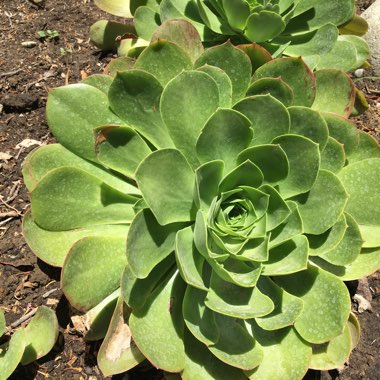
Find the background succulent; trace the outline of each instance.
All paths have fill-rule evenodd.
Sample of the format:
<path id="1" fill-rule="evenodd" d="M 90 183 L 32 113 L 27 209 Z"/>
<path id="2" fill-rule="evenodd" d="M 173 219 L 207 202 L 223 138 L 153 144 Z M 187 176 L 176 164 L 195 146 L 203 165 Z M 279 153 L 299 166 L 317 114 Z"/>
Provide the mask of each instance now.
<path id="1" fill-rule="evenodd" d="M 41 306 L 25 328 L 20 328 L 16 330 L 8 341 L 0 346 L 0 380 L 5 380 L 9 377 L 19 364 L 26 365 L 31 363 L 47 354 L 53 347 L 58 337 L 58 322 L 54 311 L 45 306 Z M 0 337 L 7 332 L 5 319 L 3 311 L 0 308 Z"/>
<path id="2" fill-rule="evenodd" d="M 253 42 L 259 43 L 276 56 L 302 56 L 311 68 L 335 68 L 350 71 L 363 65 L 370 54 L 366 41 L 359 37 L 367 32 L 367 25 L 364 19 L 354 15 L 354 0 L 296 0 L 148 0 L 120 0 L 112 2 L 105 0 L 94 1 L 101 8 L 116 15 L 134 18 L 135 33 L 131 23 L 124 25 L 114 22 L 100 21 L 93 26 L 91 32 L 92 39 L 100 48 L 108 49 L 115 45 L 115 36 L 126 34 L 125 38 L 119 39 L 117 43 L 120 49 L 120 53 L 124 54 L 137 43 L 136 38 L 132 38 L 134 34 L 148 42 L 156 28 L 164 21 L 174 19 L 183 19 L 189 21 L 196 27 L 204 42 L 208 46 L 222 43 L 230 38 L 234 44 Z M 136 54 L 135 48 L 130 54 Z M 120 46 L 121 41 L 126 46 Z"/>
<path id="3" fill-rule="evenodd" d="M 150 45 L 135 62 L 123 58 L 109 68 L 110 75 L 95 75 L 78 84 L 51 90 L 47 106 L 48 125 L 59 143 L 40 148 L 30 154 L 24 163 L 24 180 L 31 193 L 32 211 L 24 218 L 24 235 L 29 245 L 40 258 L 53 265 L 62 266 L 62 288 L 71 305 L 86 313 L 82 321 L 88 339 L 104 339 L 98 358 L 99 365 L 105 375 L 126 371 L 147 357 L 155 366 L 170 372 L 179 372 L 184 379 L 215 378 L 301 379 L 308 368 L 329 369 L 343 365 L 358 340 L 359 328 L 355 317 L 350 314 L 350 296 L 343 282 L 368 275 L 380 267 L 380 219 L 378 177 L 380 169 L 380 150 L 376 142 L 347 119 L 354 107 L 355 91 L 350 78 L 341 71 L 330 69 L 312 73 L 300 58 L 271 59 L 269 53 L 256 44 L 233 46 L 230 42 L 205 50 L 195 28 L 186 21 L 166 21 L 154 34 Z"/>

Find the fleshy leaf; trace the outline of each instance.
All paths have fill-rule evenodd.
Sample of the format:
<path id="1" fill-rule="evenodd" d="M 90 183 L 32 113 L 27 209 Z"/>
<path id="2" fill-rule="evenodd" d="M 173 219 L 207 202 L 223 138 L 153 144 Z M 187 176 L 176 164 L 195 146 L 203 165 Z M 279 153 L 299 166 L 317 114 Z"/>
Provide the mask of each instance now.
<path id="1" fill-rule="evenodd" d="M 269 95 L 259 95 L 247 98 L 246 98 L 235 105 L 234 109 L 245 115 L 251 122 L 254 133 L 251 145 L 270 144 L 275 137 L 288 133 L 290 124 L 290 118 L 286 108 L 281 102 Z"/>
<path id="2" fill-rule="evenodd" d="M 136 172 L 135 176 L 140 189 L 143 195 L 144 199 L 151 209 L 157 220 L 162 225 L 177 222 L 187 222 L 195 219 L 195 215 L 193 215 L 193 196 L 195 180 L 195 175 L 185 158 L 180 151 L 173 149 L 162 149 L 152 153 L 141 163 Z"/>
<path id="3" fill-rule="evenodd" d="M 125 305 L 122 297 L 119 297 L 109 327 L 107 334 L 102 343 L 97 358 L 99 367 L 101 370 L 104 376 L 107 376 L 124 372 L 134 367 L 145 359 L 134 343 L 130 329 L 126 322 L 130 312 Z"/>
<path id="4" fill-rule="evenodd" d="M 141 137 L 132 128 L 126 127 L 116 127 L 110 126 L 108 127 L 102 127 L 97 130 L 97 141 L 96 148 L 98 152 L 98 159 L 103 165 L 128 177 L 133 177 L 138 166 L 151 152 L 151 150 Z"/>
<path id="5" fill-rule="evenodd" d="M 328 69 L 317 71 L 315 75 L 317 92 L 312 108 L 313 109 L 325 112 L 331 112 L 348 117 L 351 113 L 354 105 L 355 97 L 355 90 L 351 79 L 342 71 Z"/>
<path id="6" fill-rule="evenodd" d="M 85 237 L 92 236 L 117 236 L 126 238 L 129 227 L 128 225 L 104 225 L 94 226 L 66 231 L 49 231 L 41 228 L 34 222 L 30 210 L 24 215 L 23 222 L 23 236 L 34 253 L 42 260 L 50 265 L 58 267 L 62 267 L 66 256 L 75 242 Z"/>
<path id="7" fill-rule="evenodd" d="M 21 362 L 22 365 L 27 365 L 49 353 L 49 352 L 53 347 L 58 337 L 59 330 L 58 329 L 58 321 L 54 311 L 45 306 L 40 306 L 35 315 L 31 320 L 25 330 L 25 350 L 22 357 Z"/>
<path id="8" fill-rule="evenodd" d="M 130 1 L 118 0 L 95 0 L 95 4 L 101 9 L 107 12 L 117 16 L 126 17 L 131 17 L 132 15 L 130 9 Z"/>
<path id="9" fill-rule="evenodd" d="M 311 348 L 297 333 L 294 328 L 287 328 L 277 331 L 267 331 L 261 328 L 252 320 L 252 333 L 262 348 L 264 354 L 264 358 L 261 364 L 253 371 L 245 372 L 248 377 L 253 380 L 270 379 L 301 379 L 308 369 L 311 353 Z"/>
<path id="10" fill-rule="evenodd" d="M 49 127 L 59 143 L 79 156 L 96 162 L 97 160 L 94 148 L 95 136 L 92 129 L 102 125 L 117 124 L 121 125 L 122 121 L 109 109 L 108 99 L 106 94 L 94 87 L 86 84 L 75 84 L 51 90 L 48 100 L 46 110 Z M 92 112 L 87 111 L 92 108 Z"/>
<path id="11" fill-rule="evenodd" d="M 252 131 L 250 127 L 251 123 L 244 115 L 236 111 L 227 109 L 219 109 L 210 117 L 200 134 L 196 143 L 196 150 L 198 158 L 202 163 L 219 159 L 225 162 L 225 171 L 230 171 L 235 165 L 237 155 L 249 145 L 252 139 Z M 224 143 L 228 140 L 228 144 Z"/>
<path id="12" fill-rule="evenodd" d="M 320 162 L 320 155 L 318 145 L 309 139 L 298 135 L 284 135 L 276 138 L 271 142 L 274 144 L 279 144 L 281 148 L 285 151 L 289 164 L 289 173 L 286 179 L 279 183 L 279 191 L 283 198 L 288 198 L 309 191 L 313 186 L 317 178 Z"/>
<path id="13" fill-rule="evenodd" d="M 131 70 L 124 72 L 118 72 L 109 90 L 109 98 L 110 106 L 115 113 L 123 120 L 133 127 L 145 137 L 149 139 L 156 147 L 160 148 L 174 146 L 166 128 L 162 121 L 159 108 L 161 94 L 163 90 L 162 86 L 159 82 L 153 75 L 141 70 Z M 108 123 L 102 123 L 103 125 Z"/>
<path id="14" fill-rule="evenodd" d="M 284 21 L 280 15 L 274 12 L 267 11 L 263 10 L 258 13 L 252 13 L 248 19 L 246 28 L 245 32 L 245 36 L 250 40 L 256 42 L 264 42 L 272 39 L 280 34 L 284 30 L 286 25 Z"/>
<path id="15" fill-rule="evenodd" d="M 137 214 L 133 220 L 128 234 L 127 245 L 128 263 L 133 273 L 139 278 L 146 278 L 153 268 L 175 250 L 175 237 L 177 232 L 186 225 L 179 223 L 173 223 L 162 226 L 157 221 L 150 209 L 144 209 Z"/>
<path id="16" fill-rule="evenodd" d="M 219 105 L 219 92 L 217 84 L 208 74 L 197 71 L 187 71 L 180 74 L 169 83 L 165 88 L 162 95 L 160 107 L 162 116 L 176 147 L 181 151 L 192 165 L 196 167 L 200 164 L 196 158 L 195 147 L 196 141 L 201 130 L 211 115 L 215 112 Z"/>
<path id="17" fill-rule="evenodd" d="M 159 40 L 151 43 L 141 54 L 136 61 L 134 68 L 136 69 L 145 71 L 155 76 L 160 83 L 164 86 L 173 78 L 184 70 L 190 70 L 192 67 L 191 57 L 180 47 L 174 43 L 164 40 Z"/>
<path id="18" fill-rule="evenodd" d="M 320 345 L 313 345 L 312 355 L 310 364 L 310 368 L 314 369 L 323 370 L 338 368 L 342 367 L 347 360 L 351 351 L 351 340 L 350 331 L 347 325 L 342 334 L 334 338 L 328 342 Z"/>
<path id="19" fill-rule="evenodd" d="M 183 334 L 182 300 L 184 295 L 185 287 L 180 275 L 176 272 L 169 275 L 166 280 L 161 283 L 148 298 L 147 302 L 141 309 L 132 311 L 129 321 L 131 331 L 136 344 L 145 357 L 157 367 L 170 372 L 178 372 L 182 371 L 185 365 L 185 351 L 182 338 Z"/>
<path id="20" fill-rule="evenodd" d="M 243 288 L 229 282 L 224 281 L 217 275 L 213 272 L 211 276 L 210 288 L 205 301 L 206 306 L 216 312 L 236 318 L 244 319 L 248 319 L 267 315 L 273 311 L 274 305 L 270 298 L 263 294 L 258 287 L 247 288 Z"/>
<path id="21" fill-rule="evenodd" d="M 86 173 L 85 171 L 71 167 L 63 167 L 52 171 L 43 177 L 31 194 L 32 212 L 33 217 L 38 225 L 47 230 L 58 231 L 103 224 L 122 224 L 129 223 L 132 219 L 134 214 L 133 205 L 136 202 L 137 198 L 125 194 L 113 188 L 98 178 Z"/>
<path id="22" fill-rule="evenodd" d="M 299 209 L 303 223 L 305 232 L 312 234 L 322 234 L 336 223 L 345 208 L 349 196 L 346 191 L 345 187 L 337 176 L 330 172 L 325 170 L 320 170 L 315 183 L 308 194 L 306 200 L 302 199 L 302 195 L 297 198 Z M 321 208 L 321 204 L 324 204 L 323 208 Z"/>
<path id="23" fill-rule="evenodd" d="M 269 297 L 272 301 L 274 305 L 274 310 L 269 314 L 265 316 L 255 318 L 256 323 L 263 329 L 271 331 L 275 331 L 282 328 L 293 325 L 295 321 L 303 310 L 303 301 L 299 298 L 292 295 L 277 285 L 267 276 L 262 276 L 259 281 L 257 286 L 258 286 L 262 293 Z"/>
<path id="24" fill-rule="evenodd" d="M 94 307 L 120 286 L 120 279 L 127 261 L 125 253 L 126 242 L 125 237 L 112 237 L 94 236 L 81 239 L 72 247 L 65 261 L 62 273 L 61 284 L 63 290 L 70 303 L 75 306 L 78 310 L 88 310 Z M 78 268 L 87 268 L 79 272 Z"/>
<path id="25" fill-rule="evenodd" d="M 193 240 L 193 231 L 191 227 L 187 227 L 177 232 L 176 239 L 176 247 L 175 249 L 177 265 L 180 273 L 184 281 L 188 284 L 195 287 L 200 289 L 207 290 L 202 279 L 202 270 L 204 262 L 204 259 L 197 250 L 194 244 Z"/>
<path id="26" fill-rule="evenodd" d="M 244 96 L 248 88 L 252 72 L 250 60 L 246 54 L 245 54 L 239 49 L 233 46 L 230 42 L 226 42 L 226 43 L 206 50 L 195 63 L 195 68 L 200 67 L 206 64 L 218 67 L 224 71 L 230 77 L 232 84 L 232 100 L 234 104 Z"/>
<path id="27" fill-rule="evenodd" d="M 265 77 L 271 77 L 276 78 L 280 77 L 292 88 L 294 95 L 293 106 L 304 106 L 308 107 L 312 105 L 315 97 L 315 79 L 313 74 L 302 60 L 301 58 L 282 58 L 270 61 L 259 68 L 258 68 L 253 77 L 253 81 Z"/>
<path id="28" fill-rule="evenodd" d="M 350 308 L 350 297 L 347 289 L 343 282 L 334 275 L 316 267 L 310 266 L 307 270 L 286 276 L 279 276 L 275 277 L 275 281 L 288 292 L 300 298 L 304 303 L 303 311 L 297 319 L 294 326 L 299 334 L 308 342 L 319 344 L 324 343 L 341 334 L 344 329 L 349 316 Z"/>
<path id="29" fill-rule="evenodd" d="M 5 343 L 0 346 L 0 353 L 1 351 L 0 360 L 0 379 L 5 380 L 11 375 L 18 365 L 23 355 L 26 341 L 24 329 L 19 329 L 14 333 L 9 342 Z"/>
<path id="30" fill-rule="evenodd" d="M 248 332 L 247 329 L 233 318 L 221 315 L 216 313 L 215 317 L 220 333 L 219 341 L 214 345 L 209 347 L 210 351 L 218 358 L 229 365 L 246 370 L 252 369 L 258 366 L 263 360 L 263 351 L 261 347 L 252 337 Z"/>
<path id="31" fill-rule="evenodd" d="M 329 136 L 327 144 L 321 154 L 321 169 L 325 169 L 334 173 L 338 173 L 345 165 L 346 157 L 344 147 L 344 145 L 340 143 L 335 139 Z"/>

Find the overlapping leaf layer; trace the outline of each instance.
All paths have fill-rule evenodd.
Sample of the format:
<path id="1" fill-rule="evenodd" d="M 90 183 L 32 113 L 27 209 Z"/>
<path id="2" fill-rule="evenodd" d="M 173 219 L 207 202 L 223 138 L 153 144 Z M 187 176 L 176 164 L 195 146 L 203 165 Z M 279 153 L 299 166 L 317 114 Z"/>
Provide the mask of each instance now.
<path id="1" fill-rule="evenodd" d="M 361 278 L 380 268 L 380 196 L 377 181 L 380 171 L 380 150 L 376 142 L 347 119 L 354 106 L 355 91 L 350 79 L 341 70 L 320 70 L 313 74 L 300 58 L 271 59 L 268 53 L 256 44 L 233 46 L 230 42 L 204 50 L 194 27 L 186 21 L 167 21 L 156 31 L 150 45 L 133 64 L 122 59 L 112 67 L 129 66 L 124 72 L 110 68 L 110 76 L 93 76 L 78 84 L 55 89 L 49 95 L 47 110 L 49 125 L 59 144 L 42 147 L 30 154 L 24 164 L 25 183 L 31 191 L 32 211 L 24 220 L 24 234 L 29 244 L 38 256 L 52 265 L 63 266 L 62 288 L 73 306 L 88 313 L 94 323 L 89 328 L 88 339 L 105 338 L 98 358 L 100 367 L 106 375 L 127 370 L 147 357 L 155 366 L 170 372 L 178 372 L 185 379 L 301 379 L 308 368 L 327 369 L 339 367 L 345 362 L 358 339 L 359 324 L 350 313 L 350 297 L 343 281 Z"/>
<path id="2" fill-rule="evenodd" d="M 302 56 L 311 67 L 320 69 L 329 68 L 341 69 L 348 71 L 359 67 L 365 63 L 369 55 L 367 43 L 360 37 L 367 32 L 366 20 L 354 15 L 354 0 L 214 0 L 120 0 L 113 2 L 106 0 L 97 0 L 96 5 L 111 13 L 127 17 L 133 16 L 138 37 L 149 41 L 157 26 L 167 20 L 182 19 L 189 21 L 196 27 L 206 45 L 220 44 L 230 38 L 236 44 L 250 42 L 259 43 L 276 56 Z M 128 34 L 133 33 L 133 28 L 103 21 L 95 26 L 92 31 L 93 41 L 103 48 L 110 48 L 117 34 L 122 35 L 126 32 L 128 38 L 124 41 L 127 47 L 136 46 L 129 39 Z"/>

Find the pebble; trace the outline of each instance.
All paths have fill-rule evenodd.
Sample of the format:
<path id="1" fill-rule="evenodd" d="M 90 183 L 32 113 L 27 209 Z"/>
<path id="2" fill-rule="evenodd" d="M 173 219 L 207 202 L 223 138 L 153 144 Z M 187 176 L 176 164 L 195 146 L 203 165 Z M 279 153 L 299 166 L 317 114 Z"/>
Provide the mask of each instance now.
<path id="1" fill-rule="evenodd" d="M 357 69 L 354 73 L 357 78 L 361 78 L 362 77 L 364 73 L 364 69 Z"/>
<path id="2" fill-rule="evenodd" d="M 21 43 L 22 46 L 28 48 L 32 48 L 36 46 L 37 44 L 37 42 L 33 41 L 25 41 Z"/>

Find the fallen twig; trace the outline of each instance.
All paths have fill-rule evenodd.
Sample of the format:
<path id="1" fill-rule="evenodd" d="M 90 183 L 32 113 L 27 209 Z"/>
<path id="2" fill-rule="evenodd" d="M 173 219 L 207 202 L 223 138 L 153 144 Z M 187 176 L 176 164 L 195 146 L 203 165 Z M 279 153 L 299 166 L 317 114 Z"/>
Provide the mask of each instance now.
<path id="1" fill-rule="evenodd" d="M 39 308 L 36 308 L 34 309 L 17 320 L 10 325 L 12 329 L 17 327 L 35 315 L 38 309 Z"/>
<path id="2" fill-rule="evenodd" d="M 17 69 L 12 71 L 0 73 L 0 77 L 4 77 L 11 76 L 15 75 L 22 71 L 22 69 L 18 68 L 20 69 Z"/>

